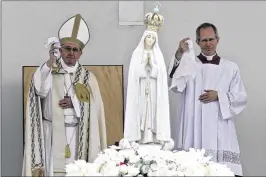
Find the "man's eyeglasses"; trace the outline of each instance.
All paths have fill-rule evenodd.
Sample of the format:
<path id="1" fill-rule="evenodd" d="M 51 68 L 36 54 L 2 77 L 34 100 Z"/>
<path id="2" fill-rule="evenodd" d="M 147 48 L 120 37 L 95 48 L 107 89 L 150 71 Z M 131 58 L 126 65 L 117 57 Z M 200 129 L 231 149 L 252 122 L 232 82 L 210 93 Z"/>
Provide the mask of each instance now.
<path id="1" fill-rule="evenodd" d="M 70 46 L 64 46 L 66 47 L 62 47 L 65 51 L 69 52 L 73 51 L 73 53 L 79 53 L 81 50 L 77 48 L 73 47 L 75 48 L 68 47 Z"/>
<path id="2" fill-rule="evenodd" d="M 212 37 L 214 38 L 209 38 L 199 39 L 199 41 L 205 43 L 209 42 L 213 42 L 215 40 L 219 38 L 217 37 Z"/>

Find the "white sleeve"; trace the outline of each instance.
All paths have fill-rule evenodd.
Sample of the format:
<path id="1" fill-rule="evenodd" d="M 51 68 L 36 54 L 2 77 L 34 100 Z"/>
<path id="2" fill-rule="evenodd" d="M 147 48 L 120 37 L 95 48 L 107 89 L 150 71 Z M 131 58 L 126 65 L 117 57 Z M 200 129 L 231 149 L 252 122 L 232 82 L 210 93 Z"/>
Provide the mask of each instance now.
<path id="1" fill-rule="evenodd" d="M 218 91 L 218 95 L 220 108 L 222 118 L 225 119 L 229 119 L 239 114 L 243 111 L 247 104 L 247 94 L 241 78 L 239 69 L 237 69 L 233 79 L 232 80 L 229 90 L 226 92 L 224 92 Z"/>
<path id="2" fill-rule="evenodd" d="M 52 85 L 52 79 L 51 68 L 48 67 L 46 63 L 43 64 L 43 65 L 37 68 L 36 73 L 35 71 L 33 78 L 34 76 L 34 83 L 37 94 L 42 98 L 45 98 L 50 90 L 50 89 Z"/>
<path id="3" fill-rule="evenodd" d="M 171 80 L 171 84 L 169 88 L 169 90 L 175 90 L 179 92 L 183 92 L 185 89 L 189 80 L 194 80 L 196 73 L 197 66 L 196 65 L 196 59 L 195 54 L 193 50 L 191 50 L 189 51 L 184 53 L 176 70 L 174 73 L 171 73 L 172 77 Z M 174 65 L 173 63 L 172 65 Z"/>

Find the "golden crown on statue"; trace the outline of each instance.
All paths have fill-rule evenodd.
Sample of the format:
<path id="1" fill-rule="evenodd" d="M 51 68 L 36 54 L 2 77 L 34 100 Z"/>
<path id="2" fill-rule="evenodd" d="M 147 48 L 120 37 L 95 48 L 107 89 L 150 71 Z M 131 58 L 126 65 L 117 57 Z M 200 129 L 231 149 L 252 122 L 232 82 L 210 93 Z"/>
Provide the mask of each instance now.
<path id="1" fill-rule="evenodd" d="M 149 30 L 153 31 L 158 32 L 164 21 L 164 20 L 163 16 L 158 13 L 159 11 L 159 10 L 158 6 L 160 5 L 158 1 L 156 4 L 156 8 L 155 6 L 154 11 L 153 13 L 147 13 L 145 16 L 145 21 L 144 21 L 146 25 L 147 29 L 148 30 Z"/>

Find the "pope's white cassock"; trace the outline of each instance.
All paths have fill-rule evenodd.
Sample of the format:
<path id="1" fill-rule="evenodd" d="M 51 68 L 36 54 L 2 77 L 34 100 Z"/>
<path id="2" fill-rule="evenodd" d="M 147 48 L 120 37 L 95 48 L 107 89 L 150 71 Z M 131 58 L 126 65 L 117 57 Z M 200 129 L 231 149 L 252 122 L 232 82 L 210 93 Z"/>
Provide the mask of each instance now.
<path id="1" fill-rule="evenodd" d="M 57 62 L 59 70 L 57 74 L 52 74 L 51 69 L 47 67 L 46 63 L 39 67 L 34 74 L 32 79 L 27 100 L 25 131 L 25 142 L 23 168 L 22 175 L 29 176 L 37 175 L 54 176 L 60 175 L 64 177 L 65 169 L 65 165 L 74 162 L 74 160 L 81 159 L 92 162 L 100 151 L 107 147 L 105 117 L 104 108 L 98 83 L 95 76 L 77 62 L 75 66 L 70 67 L 65 64 L 61 57 Z M 68 37 L 67 40 L 75 42 L 78 40 L 84 44 L 89 40 L 88 30 L 86 24 L 79 14 L 72 17 L 60 28 L 59 35 L 61 42 Z M 74 89 L 76 83 L 82 84 L 90 91 L 89 102 L 79 101 Z M 71 98 L 74 108 L 63 109 L 59 107 L 59 100 L 63 99 L 66 94 Z M 67 36 L 73 28 L 80 30 L 76 38 L 72 36 Z M 68 143 L 71 151 L 70 157 L 65 157 L 65 148 Z M 79 28 L 75 28 L 77 24 L 80 24 Z M 86 33 L 82 35 L 79 33 Z"/>
<path id="2" fill-rule="evenodd" d="M 212 160 L 225 164 L 237 175 L 242 175 L 242 169 L 240 161 L 240 152 L 235 128 L 234 121 L 235 116 L 242 112 L 247 103 L 247 95 L 241 79 L 240 72 L 238 66 L 233 62 L 220 57 L 216 54 L 213 56 L 205 56 L 201 54 L 196 58 L 192 48 L 190 51 L 182 56 L 181 62 L 178 62 L 174 56 L 170 63 L 168 70 L 171 82 L 170 88 L 175 92 L 181 92 L 182 96 L 181 97 L 182 99 L 180 103 L 182 107 L 179 126 L 179 138 L 176 140 L 177 148 L 180 149 L 186 150 L 190 148 L 206 149 L 206 155 L 210 155 L 213 156 Z M 205 104 L 200 102 L 199 97 L 206 90 L 218 90 L 218 101 Z"/>

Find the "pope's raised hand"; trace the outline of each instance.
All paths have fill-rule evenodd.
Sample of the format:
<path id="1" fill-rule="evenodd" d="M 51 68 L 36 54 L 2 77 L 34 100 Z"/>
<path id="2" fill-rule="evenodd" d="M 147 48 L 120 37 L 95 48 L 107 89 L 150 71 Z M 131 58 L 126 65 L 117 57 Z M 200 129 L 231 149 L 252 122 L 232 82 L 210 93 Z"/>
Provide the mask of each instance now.
<path id="1" fill-rule="evenodd" d="M 59 51 L 59 47 L 55 45 L 52 45 L 49 51 L 49 57 L 50 57 L 48 61 L 47 60 L 47 65 L 50 69 L 52 67 L 54 63 L 56 63 L 57 56 L 56 58 L 55 54 L 59 52 L 58 49 Z"/>

